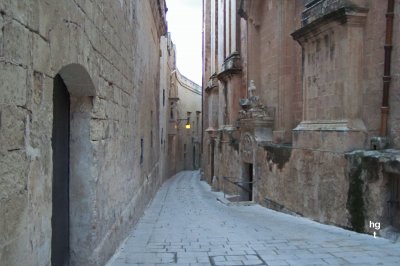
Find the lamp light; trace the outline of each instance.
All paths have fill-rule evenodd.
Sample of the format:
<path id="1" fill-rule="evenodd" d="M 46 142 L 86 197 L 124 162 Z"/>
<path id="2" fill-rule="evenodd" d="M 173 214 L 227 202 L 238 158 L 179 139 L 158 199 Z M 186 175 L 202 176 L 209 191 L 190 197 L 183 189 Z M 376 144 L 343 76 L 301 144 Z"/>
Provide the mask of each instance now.
<path id="1" fill-rule="evenodd" d="M 185 128 L 187 129 L 191 129 L 190 118 L 190 116 L 189 116 L 186 118 L 180 119 L 179 117 L 177 120 L 177 124 L 175 125 L 179 127 L 180 122 L 186 120 Z M 187 113 L 190 114 L 190 112 Z"/>

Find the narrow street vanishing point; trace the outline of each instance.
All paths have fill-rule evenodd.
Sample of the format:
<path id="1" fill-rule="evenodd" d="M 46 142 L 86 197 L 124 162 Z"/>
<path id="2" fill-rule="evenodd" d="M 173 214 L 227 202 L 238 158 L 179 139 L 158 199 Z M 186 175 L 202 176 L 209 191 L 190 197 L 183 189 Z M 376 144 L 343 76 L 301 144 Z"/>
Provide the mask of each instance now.
<path id="1" fill-rule="evenodd" d="M 267 209 L 258 205 L 244 206 L 226 206 L 216 199 L 224 195 L 219 192 L 211 192 L 209 186 L 200 180 L 198 171 L 182 171 L 164 183 L 143 216 L 107 266 L 148 265 L 399 265 L 400 259 L 400 243 L 394 244 L 389 240 L 349 231 L 336 227 L 317 223 L 304 218 L 292 216 Z"/>

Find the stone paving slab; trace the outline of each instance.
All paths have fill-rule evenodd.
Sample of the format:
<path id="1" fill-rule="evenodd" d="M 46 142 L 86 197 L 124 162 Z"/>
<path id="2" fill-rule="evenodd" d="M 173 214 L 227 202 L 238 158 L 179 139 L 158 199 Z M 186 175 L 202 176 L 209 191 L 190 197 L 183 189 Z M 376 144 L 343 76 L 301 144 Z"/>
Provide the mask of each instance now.
<path id="1" fill-rule="evenodd" d="M 108 262 L 107 266 L 151 266 L 156 265 L 197 266 L 210 265 L 214 266 L 225 265 L 400 265 L 400 244 L 395 244 L 387 240 L 353 232 L 332 226 L 320 224 L 304 218 L 292 216 L 267 209 L 255 204 L 250 206 L 225 205 L 218 201 L 222 194 L 211 191 L 209 186 L 205 182 L 199 181 L 198 172 L 186 171 L 178 174 L 166 182 L 159 191 L 142 218 L 132 231 L 116 253 Z"/>

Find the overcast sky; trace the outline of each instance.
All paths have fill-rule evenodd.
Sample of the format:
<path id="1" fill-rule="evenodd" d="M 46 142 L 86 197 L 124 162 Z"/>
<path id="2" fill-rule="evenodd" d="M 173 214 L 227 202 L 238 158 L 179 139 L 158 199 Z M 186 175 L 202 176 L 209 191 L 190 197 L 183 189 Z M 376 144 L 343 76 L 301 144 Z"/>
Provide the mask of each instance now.
<path id="1" fill-rule="evenodd" d="M 202 75 L 202 0 L 166 0 L 168 10 L 167 15 L 168 27 L 168 31 L 171 32 L 172 40 L 176 46 L 177 62 L 177 67 L 182 74 L 198 84 L 201 85 Z"/>

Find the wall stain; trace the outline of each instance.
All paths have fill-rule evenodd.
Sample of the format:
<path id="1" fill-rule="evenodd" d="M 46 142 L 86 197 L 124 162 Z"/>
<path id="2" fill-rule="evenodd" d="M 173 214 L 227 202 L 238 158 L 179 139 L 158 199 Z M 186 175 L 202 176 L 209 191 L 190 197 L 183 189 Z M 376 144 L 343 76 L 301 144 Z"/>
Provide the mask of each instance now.
<path id="1" fill-rule="evenodd" d="M 292 149 L 290 146 L 267 144 L 269 145 L 263 146 L 263 147 L 266 152 L 267 150 L 267 155 L 266 157 L 267 161 L 272 161 L 272 163 L 277 164 L 279 170 L 282 170 L 286 163 L 290 160 Z M 271 171 L 271 166 L 270 169 Z"/>

